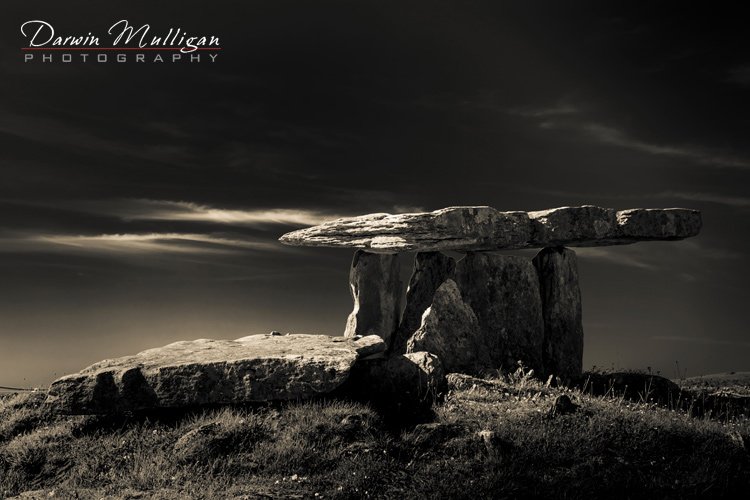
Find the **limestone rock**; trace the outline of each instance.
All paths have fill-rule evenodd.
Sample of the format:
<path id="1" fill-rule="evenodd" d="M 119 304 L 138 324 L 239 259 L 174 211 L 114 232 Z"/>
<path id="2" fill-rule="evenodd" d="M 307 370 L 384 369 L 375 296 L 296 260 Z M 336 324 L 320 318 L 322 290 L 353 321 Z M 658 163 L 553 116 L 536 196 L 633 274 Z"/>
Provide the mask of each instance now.
<path id="1" fill-rule="evenodd" d="M 587 205 L 576 207 L 566 207 L 534 212 L 502 212 L 487 206 L 450 207 L 430 212 L 399 214 L 374 214 L 339 219 L 316 226 L 287 233 L 280 238 L 281 242 L 289 245 L 361 248 L 378 253 L 451 250 L 462 251 L 483 251 L 510 248 L 536 248 L 550 246 L 590 246 L 624 244 L 640 241 L 681 239 L 697 235 L 701 227 L 700 211 L 679 208 L 659 209 L 634 209 L 619 211 Z"/>
<path id="2" fill-rule="evenodd" d="M 522 247 L 531 235 L 531 225 L 526 212 L 502 212 L 487 206 L 451 207 L 431 212 L 400 214 L 394 215 L 381 213 L 340 219 L 309 228 L 288 233 L 280 238 L 280 242 L 291 245 L 365 248 L 373 252 L 435 251 L 472 249 L 477 250 Z"/>
<path id="3" fill-rule="evenodd" d="M 508 369 L 515 368 L 519 359 L 537 373 L 542 373 L 543 318 L 538 276 L 530 260 L 522 257 L 484 253 L 470 253 L 456 265 L 456 280 L 464 300 L 471 308 L 478 318 L 482 338 L 487 346 L 491 367 Z"/>
<path id="4" fill-rule="evenodd" d="M 583 360 L 583 333 L 581 295 L 578 280 L 577 259 L 574 251 L 560 247 L 542 249 L 533 259 L 533 263 L 537 270 L 539 277 L 544 326 L 543 362 L 546 375 L 558 376 L 565 381 L 581 376 Z"/>
<path id="5" fill-rule="evenodd" d="M 487 347 L 477 318 L 473 311 L 463 300 L 457 284 L 449 278 L 436 291 L 431 305 L 424 313 L 420 327 L 408 341 L 407 352 L 425 351 L 437 355 L 447 372 L 478 373 L 483 369 L 491 366 Z"/>
<path id="6" fill-rule="evenodd" d="M 528 213 L 534 227 L 533 243 L 540 246 L 576 245 L 594 245 L 612 240 L 617 233 L 617 214 L 616 210 L 592 206 L 581 206 L 579 207 L 564 207 Z"/>
<path id="7" fill-rule="evenodd" d="M 390 348 L 391 353 L 406 353 L 406 342 L 420 326 L 422 316 L 433 300 L 433 296 L 440 285 L 453 275 L 455 268 L 455 259 L 439 252 L 418 252 L 415 258 L 414 270 L 407 289 L 406 302 L 399 327 Z"/>
<path id="8" fill-rule="evenodd" d="M 187 407 L 211 404 L 225 404 L 304 399 L 331 392 L 346 381 L 352 367 L 360 354 L 386 349 L 380 338 L 365 337 L 357 340 L 319 335 L 288 335 L 284 336 L 254 335 L 232 341 L 203 339 L 177 342 L 130 356 L 101 361 L 77 373 L 63 377 L 52 383 L 47 401 L 67 413 L 113 413 L 150 409 Z"/>
<path id="9" fill-rule="evenodd" d="M 617 212 L 617 220 L 621 238 L 630 238 L 638 240 L 675 240 L 697 235 L 702 227 L 702 221 L 700 212 L 696 210 L 678 209 L 630 209 Z"/>
<path id="10" fill-rule="evenodd" d="M 354 308 L 347 320 L 344 336 L 348 337 L 375 335 L 380 336 L 388 346 L 394 332 L 398 327 L 401 309 L 401 297 L 402 287 L 400 277 L 398 255 L 377 254 L 361 251 L 357 251 L 354 256 L 350 272 L 350 288 L 354 303 Z"/>
<path id="11" fill-rule="evenodd" d="M 446 386 L 445 372 L 440 361 L 436 355 L 425 352 L 415 352 L 370 360 L 363 360 L 357 363 L 352 371 L 350 378 L 342 392 L 345 396 L 368 402 L 386 414 L 407 418 L 424 414 L 445 390 Z"/>

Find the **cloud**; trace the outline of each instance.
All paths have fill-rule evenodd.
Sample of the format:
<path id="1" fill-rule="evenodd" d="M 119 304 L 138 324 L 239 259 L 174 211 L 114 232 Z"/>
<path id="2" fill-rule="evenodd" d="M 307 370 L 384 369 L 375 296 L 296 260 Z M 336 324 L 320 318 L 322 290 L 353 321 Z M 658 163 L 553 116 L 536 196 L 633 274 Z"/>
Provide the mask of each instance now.
<path id="1" fill-rule="evenodd" d="M 252 250 L 263 250 L 284 251 L 283 247 L 272 241 L 234 239 L 210 234 L 172 233 L 149 233 L 147 234 L 111 234 L 89 235 L 39 235 L 4 239 L 0 247 L 6 251 L 56 251 L 66 253 L 97 253 L 156 254 L 160 253 L 221 254 Z"/>
<path id="2" fill-rule="evenodd" d="M 701 337 L 673 336 L 651 336 L 651 340 L 663 341 L 680 342 L 704 345 L 721 345 L 741 347 L 750 347 L 750 342 L 745 341 L 741 341 L 718 339 L 713 339 Z"/>
<path id="3" fill-rule="evenodd" d="M 741 208 L 750 207 L 750 198 L 746 197 L 703 192 L 689 192 L 667 191 L 653 196 L 667 197 L 712 203 Z"/>
<path id="4" fill-rule="evenodd" d="M 743 258 L 743 253 L 727 248 L 708 247 L 695 240 L 685 240 L 677 242 L 671 242 L 667 245 L 660 245 L 655 242 L 649 244 L 645 242 L 631 245 L 604 247 L 575 247 L 575 252 L 581 259 L 593 259 L 627 267 L 651 271 L 669 272 L 686 282 L 694 282 L 699 280 L 702 273 L 700 268 L 691 267 L 685 268 L 675 264 L 675 256 L 690 262 L 695 262 L 705 259 L 712 261 L 725 261 Z"/>
<path id="5" fill-rule="evenodd" d="M 39 116 L 31 114 L 20 114 L 7 109 L 0 109 L 0 133 L 2 133 L 43 144 L 49 144 L 68 149 L 100 153 L 121 157 L 160 162 L 172 165 L 185 165 L 193 160 L 188 144 L 184 139 L 174 144 L 159 143 L 155 145 L 141 144 L 135 145 L 133 139 L 129 140 L 123 135 L 115 140 L 106 138 L 101 130 L 77 126 L 75 121 L 80 121 L 80 117 L 72 115 L 65 120 L 49 116 Z"/>
<path id="6" fill-rule="evenodd" d="M 509 113 L 527 118 L 539 120 L 538 126 L 543 129 L 574 130 L 597 142 L 648 154 L 656 156 L 665 156 L 718 167 L 750 169 L 750 160 L 719 151 L 687 145 L 680 145 L 660 144 L 635 138 L 618 128 L 593 121 L 587 121 L 582 116 L 582 107 L 565 103 L 561 103 L 550 107 L 534 108 L 512 108 Z M 739 68 L 735 78 L 750 78 L 750 68 Z"/>
<path id="7" fill-rule="evenodd" d="M 711 203 L 738 208 L 743 208 L 750 207 L 750 197 L 746 197 L 720 193 L 689 191 L 664 191 L 652 193 L 622 194 L 615 194 L 603 192 L 588 192 L 545 189 L 522 187 L 516 188 L 525 192 L 537 194 L 565 198 L 576 198 L 584 200 L 598 199 L 617 200 L 650 199 L 654 200 L 665 199 L 676 199 Z"/>
<path id="8" fill-rule="evenodd" d="M 546 118 L 556 116 L 577 114 L 582 111 L 579 107 L 568 104 L 562 104 L 554 105 L 556 106 L 537 108 L 513 108 L 507 111 L 511 114 L 531 118 Z"/>
<path id="9" fill-rule="evenodd" d="M 594 259 L 601 260 L 624 266 L 649 270 L 654 270 L 659 267 L 653 263 L 649 262 L 641 256 L 631 253 L 599 247 L 576 247 L 575 251 L 578 256 L 585 259 Z"/>
<path id="10" fill-rule="evenodd" d="M 234 225 L 256 225 L 269 224 L 292 225 L 315 225 L 339 216 L 335 216 L 315 210 L 303 209 L 270 208 L 245 210 L 221 209 L 189 202 L 138 199 L 128 201 L 119 207 L 113 207 L 113 214 L 125 220 L 152 220 L 205 222 Z"/>
<path id="11" fill-rule="evenodd" d="M 278 225 L 299 226 L 314 225 L 344 216 L 320 210 L 300 208 L 272 208 L 230 209 L 218 208 L 193 202 L 161 200 L 124 198 L 120 199 L 68 201 L 56 201 L 52 204 L 48 202 L 28 202 L 8 201 L 15 205 L 62 209 L 99 216 L 115 217 L 126 222 L 143 221 L 174 221 L 211 223 L 223 225 L 244 226 Z"/>
<path id="12" fill-rule="evenodd" d="M 653 143 L 632 138 L 620 129 L 598 123 L 586 122 L 588 123 L 563 124 L 553 121 L 544 121 L 539 126 L 543 128 L 574 128 L 598 142 L 657 156 L 664 156 L 692 161 L 700 164 L 730 168 L 750 168 L 750 160 L 689 146 L 679 146 Z"/>

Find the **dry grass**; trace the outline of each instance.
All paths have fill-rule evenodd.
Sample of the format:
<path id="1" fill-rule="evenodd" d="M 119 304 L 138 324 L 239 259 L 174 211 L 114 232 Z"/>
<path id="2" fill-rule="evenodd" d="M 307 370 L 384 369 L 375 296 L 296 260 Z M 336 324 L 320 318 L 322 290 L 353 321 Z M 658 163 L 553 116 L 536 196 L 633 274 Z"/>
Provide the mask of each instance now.
<path id="1" fill-rule="evenodd" d="M 513 376 L 483 380 L 452 374 L 450 391 L 435 411 L 432 422 L 397 430 L 366 405 L 337 401 L 292 403 L 280 406 L 213 409 L 181 415 L 119 418 L 55 416 L 40 403 L 43 395 L 22 395 L 0 400 L 0 498 L 35 489 L 39 495 L 70 498 L 275 498 L 459 498 L 744 498 L 750 485 L 750 424 L 744 417 L 725 421 L 691 417 L 688 412 L 667 410 L 653 404 L 635 403 L 613 395 L 603 397 L 547 386 L 519 371 Z M 553 415 L 548 412 L 556 397 L 565 392 L 579 407 L 573 414 Z"/>

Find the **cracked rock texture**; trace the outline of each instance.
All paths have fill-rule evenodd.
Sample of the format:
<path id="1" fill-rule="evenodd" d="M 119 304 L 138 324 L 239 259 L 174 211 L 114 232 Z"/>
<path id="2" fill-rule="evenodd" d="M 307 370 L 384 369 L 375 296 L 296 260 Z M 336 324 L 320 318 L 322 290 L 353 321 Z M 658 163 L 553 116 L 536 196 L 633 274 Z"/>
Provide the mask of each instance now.
<path id="1" fill-rule="evenodd" d="M 408 341 L 407 352 L 427 351 L 438 356 L 446 372 L 457 372 L 475 374 L 491 366 L 486 343 L 477 318 L 472 309 L 463 300 L 457 284 L 449 278 L 436 291 L 431 305 L 423 314 L 421 325 Z"/>
<path id="2" fill-rule="evenodd" d="M 426 352 L 414 352 L 405 354 L 362 361 L 356 364 L 346 385 L 345 393 L 350 397 L 370 403 L 384 412 L 407 417 L 421 414 L 428 410 L 446 389 L 446 373 L 439 358 L 434 354 Z"/>
<path id="3" fill-rule="evenodd" d="M 346 337 L 378 335 L 389 345 L 391 338 L 398 327 L 401 310 L 402 285 L 400 277 L 400 270 L 398 256 L 394 254 L 378 254 L 362 251 L 357 251 L 354 256 L 350 272 L 350 289 L 354 304 L 353 310 L 348 317 L 344 334 Z"/>
<path id="4" fill-rule="evenodd" d="M 575 379 L 581 375 L 583 360 L 583 336 L 581 295 L 578 280 L 577 258 L 574 251 L 560 247 L 543 249 L 534 257 L 533 262 L 539 275 L 544 325 L 543 360 L 546 375 L 555 375 L 564 380 Z"/>
<path id="5" fill-rule="evenodd" d="M 531 261 L 522 257 L 484 253 L 470 253 L 456 265 L 456 282 L 463 298 L 477 316 L 482 337 L 487 345 L 491 367 L 513 370 L 519 360 L 538 373 L 543 373 L 542 351 L 544 328 L 538 275 Z"/>
<path id="6" fill-rule="evenodd" d="M 642 241 L 683 239 L 697 235 L 702 227 L 700 211 L 680 208 L 654 209 L 632 209 L 620 211 L 587 205 L 576 207 L 565 207 L 533 212 L 502 212 L 488 206 L 463 206 L 446 208 L 430 212 L 398 214 L 373 214 L 339 219 L 285 234 L 279 241 L 289 245 L 360 248 L 379 253 L 452 250 L 465 252 L 520 248 L 538 248 L 550 246 L 592 246 L 626 244 Z"/>
<path id="7" fill-rule="evenodd" d="M 319 335 L 254 335 L 234 340 L 214 340 L 204 339 L 177 342 L 129 356 L 101 361 L 77 373 L 63 377 L 52 383 L 47 402 L 54 402 L 62 412 L 77 414 L 116 413 L 149 409 L 187 407 L 211 404 L 231 404 L 283 400 L 307 399 L 333 391 L 346 380 L 356 359 L 385 351 L 384 341 L 375 336 L 352 339 Z"/>
<path id="8" fill-rule="evenodd" d="M 449 278 L 453 276 L 456 264 L 455 259 L 439 252 L 421 252 L 416 254 L 413 272 L 407 289 L 405 305 L 399 327 L 390 347 L 390 352 L 397 353 L 406 353 L 406 344 L 409 339 L 420 326 L 423 314 L 433 301 L 433 297 L 437 289 Z"/>

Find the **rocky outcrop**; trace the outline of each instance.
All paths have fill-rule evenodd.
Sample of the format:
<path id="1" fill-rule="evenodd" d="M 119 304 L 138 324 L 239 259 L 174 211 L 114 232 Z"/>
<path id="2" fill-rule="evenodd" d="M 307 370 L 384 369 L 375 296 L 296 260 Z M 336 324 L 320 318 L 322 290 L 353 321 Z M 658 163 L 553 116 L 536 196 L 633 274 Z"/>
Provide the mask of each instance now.
<path id="1" fill-rule="evenodd" d="M 407 352 L 426 351 L 437 355 L 446 371 L 476 374 L 491 366 L 488 350 L 477 318 L 473 311 L 463 300 L 457 285 L 453 280 L 448 279 L 436 291 L 431 305 L 424 313 L 420 326 L 408 341 Z"/>
<path id="2" fill-rule="evenodd" d="M 397 353 L 406 353 L 406 344 L 408 340 L 420 326 L 423 314 L 433 301 L 433 297 L 436 291 L 448 278 L 452 277 L 455 270 L 455 259 L 439 252 L 421 252 L 416 254 L 413 273 L 408 286 L 406 296 L 406 301 L 399 327 L 390 346 L 390 352 Z"/>
<path id="3" fill-rule="evenodd" d="M 414 352 L 401 355 L 394 355 L 377 359 L 363 360 L 356 365 L 349 380 L 341 392 L 345 396 L 368 402 L 386 414 L 407 418 L 424 414 L 446 389 L 445 371 L 440 360 L 436 355 L 425 352 Z"/>
<path id="4" fill-rule="evenodd" d="M 495 368 L 513 369 L 519 360 L 538 373 L 543 372 L 542 353 L 544 330 L 538 275 L 530 260 L 522 257 L 484 253 L 470 253 L 456 265 L 456 281 L 464 300 L 477 316 L 482 337 L 487 345 L 491 366 Z"/>
<path id="5" fill-rule="evenodd" d="M 350 289 L 354 302 L 354 308 L 347 320 L 345 331 L 345 337 L 378 335 L 388 344 L 399 323 L 401 308 L 401 299 L 402 289 L 400 277 L 398 256 L 390 254 L 376 254 L 357 250 L 353 259 L 350 272 Z"/>
<path id="6" fill-rule="evenodd" d="M 75 374 L 63 377 L 52 383 L 47 402 L 54 402 L 61 411 L 76 414 L 101 414 L 164 408 L 174 408 L 213 404 L 231 404 L 283 400 L 307 399 L 334 391 L 346 381 L 356 360 L 385 350 L 385 343 L 377 336 L 352 339 L 319 335 L 255 335 L 233 340 L 212 340 L 204 339 L 176 342 L 163 347 L 147 350 L 132 356 L 101 361 Z"/>
<path id="7" fill-rule="evenodd" d="M 577 262 L 575 252 L 565 248 L 544 248 L 534 257 L 533 262 L 539 276 L 540 290 L 544 323 L 543 360 L 545 375 L 559 376 L 563 380 L 570 380 L 581 375 L 583 360 L 583 333 L 581 296 L 578 280 Z"/>
<path id="8" fill-rule="evenodd" d="M 487 206 L 448 207 L 432 212 L 397 214 L 374 214 L 340 219 L 286 234 L 279 239 L 287 245 L 362 248 L 374 252 L 390 253 L 410 251 L 483 251 L 510 248 L 538 248 L 550 246 L 590 246 L 624 244 L 640 241 L 681 239 L 697 235 L 701 227 L 701 217 L 699 211 L 679 208 L 661 209 L 633 209 L 620 211 L 592 206 L 564 207 L 536 212 L 502 212 Z"/>

